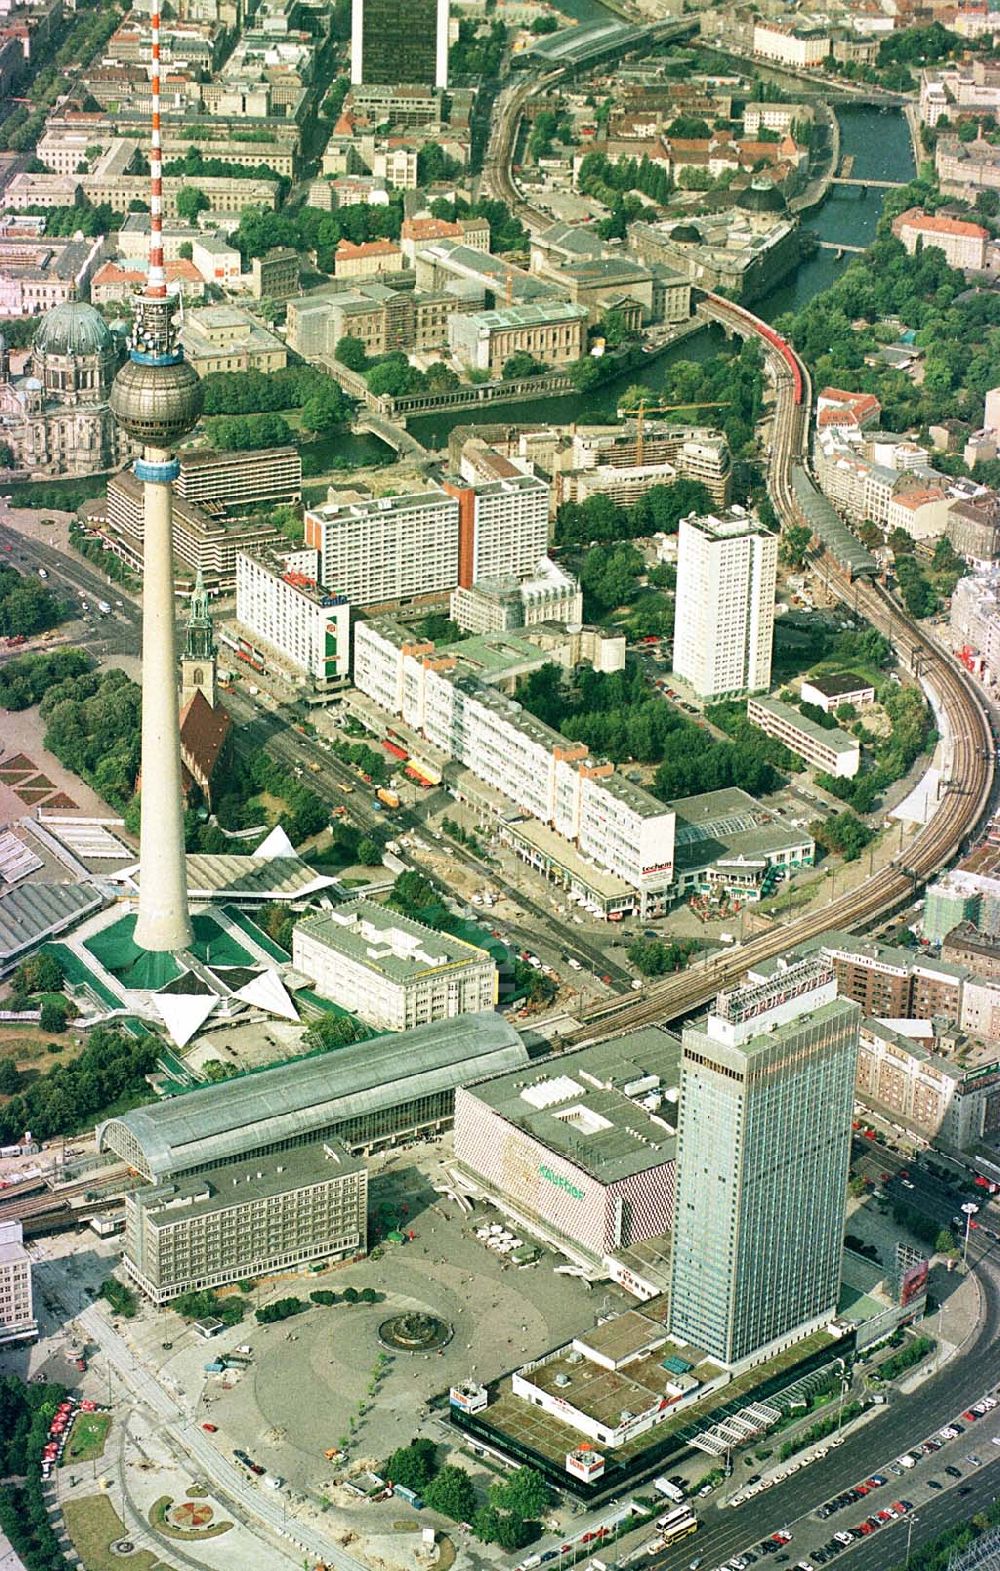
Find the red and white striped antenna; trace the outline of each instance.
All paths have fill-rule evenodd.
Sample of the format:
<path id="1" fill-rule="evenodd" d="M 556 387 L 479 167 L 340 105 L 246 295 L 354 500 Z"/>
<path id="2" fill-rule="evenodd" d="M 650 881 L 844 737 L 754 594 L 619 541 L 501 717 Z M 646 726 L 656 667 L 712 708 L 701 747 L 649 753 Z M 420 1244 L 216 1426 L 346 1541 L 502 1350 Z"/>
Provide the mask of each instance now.
<path id="1" fill-rule="evenodd" d="M 160 27 L 159 0 L 151 0 L 151 101 L 150 200 L 151 214 L 147 295 L 154 298 L 165 298 L 167 293 L 163 251 L 162 220 L 162 162 L 160 106 Z"/>

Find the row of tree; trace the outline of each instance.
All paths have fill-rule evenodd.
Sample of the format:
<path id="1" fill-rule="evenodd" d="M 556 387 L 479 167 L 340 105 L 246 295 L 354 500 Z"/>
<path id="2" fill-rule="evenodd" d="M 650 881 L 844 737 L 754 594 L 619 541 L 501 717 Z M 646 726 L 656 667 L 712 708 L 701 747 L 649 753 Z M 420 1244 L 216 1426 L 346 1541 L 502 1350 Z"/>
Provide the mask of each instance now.
<path id="1" fill-rule="evenodd" d="M 56 626 L 67 614 L 67 605 L 40 581 L 26 576 L 10 565 L 0 563 L 0 636 L 32 636 Z"/>
<path id="2" fill-rule="evenodd" d="M 556 518 L 555 541 L 560 546 L 591 546 L 646 537 L 655 533 L 676 534 L 681 519 L 692 513 L 704 513 L 711 509 L 711 496 L 700 481 L 681 479 L 673 483 L 653 486 L 630 507 L 617 506 L 607 495 L 596 494 L 579 503 L 568 502 L 561 505 Z"/>

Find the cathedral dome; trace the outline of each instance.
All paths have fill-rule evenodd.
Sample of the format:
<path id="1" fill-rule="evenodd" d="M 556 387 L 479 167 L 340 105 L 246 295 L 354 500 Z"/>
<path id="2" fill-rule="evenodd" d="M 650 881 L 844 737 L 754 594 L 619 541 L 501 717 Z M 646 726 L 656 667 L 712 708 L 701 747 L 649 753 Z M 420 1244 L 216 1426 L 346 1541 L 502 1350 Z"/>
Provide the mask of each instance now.
<path id="1" fill-rule="evenodd" d="M 34 337 L 33 350 L 35 354 L 73 357 L 92 356 L 114 351 L 114 342 L 111 332 L 100 313 L 92 306 L 84 302 L 75 301 L 61 304 L 44 315 Z"/>

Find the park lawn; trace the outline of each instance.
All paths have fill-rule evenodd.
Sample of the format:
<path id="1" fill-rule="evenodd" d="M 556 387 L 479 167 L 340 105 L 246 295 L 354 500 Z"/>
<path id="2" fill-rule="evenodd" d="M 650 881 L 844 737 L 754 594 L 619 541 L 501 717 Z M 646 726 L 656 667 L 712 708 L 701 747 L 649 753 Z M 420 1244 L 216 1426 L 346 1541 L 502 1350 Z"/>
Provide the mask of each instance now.
<path id="1" fill-rule="evenodd" d="M 52 1036 L 41 1034 L 37 1021 L 20 1025 L 13 1023 L 0 1023 L 0 1060 L 11 1060 L 21 1070 L 37 1069 L 42 1072 L 57 1065 L 64 1065 L 79 1056 L 83 1045 L 77 1046 L 68 1032 L 58 1039 L 59 1051 L 56 1055 L 48 1051 L 50 1041 L 55 1040 Z"/>
<path id="2" fill-rule="evenodd" d="M 80 1463 L 98 1458 L 103 1455 L 112 1420 L 109 1413 L 79 1413 L 75 1420 L 68 1443 L 63 1454 L 61 1465 L 65 1466 L 70 1463 Z"/>
<path id="3" fill-rule="evenodd" d="M 124 1562 L 110 1550 L 111 1543 L 128 1536 L 121 1520 L 104 1494 L 64 1500 L 62 1504 L 62 1513 L 66 1528 L 86 1571 L 120 1571 Z M 127 1558 L 127 1565 L 135 1571 L 168 1571 L 149 1550 L 139 1550 Z"/>

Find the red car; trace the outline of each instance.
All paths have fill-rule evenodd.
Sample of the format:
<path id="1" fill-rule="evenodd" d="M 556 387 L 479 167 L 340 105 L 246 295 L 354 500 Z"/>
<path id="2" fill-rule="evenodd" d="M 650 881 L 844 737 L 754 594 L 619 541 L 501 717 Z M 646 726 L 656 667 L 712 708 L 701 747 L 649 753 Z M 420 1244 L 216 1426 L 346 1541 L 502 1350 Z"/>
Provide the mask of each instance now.
<path id="1" fill-rule="evenodd" d="M 870 1522 L 866 1520 L 858 1524 L 857 1531 L 866 1536 L 871 1534 L 874 1530 Z"/>
<path id="2" fill-rule="evenodd" d="M 912 1507 L 911 1503 L 898 1500 L 893 1503 L 893 1508 L 902 1514 L 906 1514 Z"/>
<path id="3" fill-rule="evenodd" d="M 217 1427 L 214 1423 L 208 1422 L 202 1423 L 203 1430 L 209 1433 L 217 1433 Z"/>
<path id="4" fill-rule="evenodd" d="M 978 1416 L 973 1410 L 969 1409 L 962 1413 L 962 1418 L 969 1422 L 973 1422 L 977 1421 Z"/>
<path id="5" fill-rule="evenodd" d="M 87 1367 L 86 1361 L 82 1358 L 75 1359 L 75 1368 L 81 1373 L 86 1371 Z"/>

